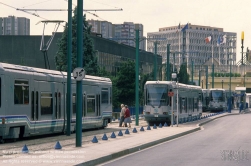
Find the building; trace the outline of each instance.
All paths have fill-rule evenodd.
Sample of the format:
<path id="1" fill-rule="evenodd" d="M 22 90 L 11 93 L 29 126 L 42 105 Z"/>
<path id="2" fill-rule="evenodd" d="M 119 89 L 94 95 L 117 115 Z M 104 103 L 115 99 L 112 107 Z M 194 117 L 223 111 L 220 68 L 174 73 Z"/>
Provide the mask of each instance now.
<path id="1" fill-rule="evenodd" d="M 28 66 L 41 68 L 45 68 L 44 56 L 40 49 L 41 40 L 42 36 L 28 36 L 6 35 L 0 37 L 0 56 L 1 62 Z M 104 68 L 113 75 L 116 76 L 116 74 L 119 70 L 122 61 L 135 60 L 135 56 L 136 52 L 135 47 L 130 46 L 107 39 L 101 37 L 94 34 L 91 37 L 93 41 L 94 47 L 98 61 L 98 65 L 102 68 Z M 149 74 L 153 71 L 154 67 L 154 61 L 156 56 L 152 53 L 141 50 L 139 52 L 139 67 L 140 73 L 145 74 Z M 57 32 L 55 35 L 47 52 L 48 56 L 48 60 L 50 65 L 50 69 L 54 70 L 56 69 L 55 62 L 55 55 L 57 54 L 58 48 L 57 41 L 62 37 L 62 33 Z M 161 66 L 162 60 L 161 56 L 157 55 L 157 64 L 158 70 Z M 44 36 L 44 41 L 47 42 L 51 36 Z M 159 73 L 157 78 L 161 77 Z"/>
<path id="2" fill-rule="evenodd" d="M 190 22 L 189 24 L 167 27 L 159 28 L 158 32 L 147 33 L 147 37 L 152 39 L 158 41 L 157 50 L 157 54 L 161 55 L 163 63 L 166 63 L 167 51 L 167 44 L 170 44 L 171 55 L 170 58 L 170 63 L 175 63 L 176 66 L 180 66 L 185 61 L 189 66 L 193 61 L 194 65 L 200 66 L 210 60 L 211 62 L 216 61 L 217 63 L 216 65 L 230 65 L 230 60 L 233 61 L 232 64 L 236 64 L 236 38 L 237 34 L 233 32 L 224 32 L 222 28 L 213 27 L 209 26 L 193 25 Z M 154 52 L 154 43 L 148 40 L 147 43 L 147 51 Z M 217 42 L 219 38 L 224 38 L 223 43 L 218 46 Z M 204 40 L 211 35 L 211 41 L 208 43 Z M 158 38 L 165 39 L 167 40 L 158 40 Z"/>
<path id="3" fill-rule="evenodd" d="M 23 17 L 7 16 L 9 17 L 4 17 L 0 18 L 0 24 L 1 26 L 0 35 L 30 35 L 30 19 L 28 19 Z"/>
<path id="4" fill-rule="evenodd" d="M 135 47 L 135 40 L 136 34 L 135 30 L 138 29 L 139 29 L 139 38 L 142 39 L 144 38 L 143 33 L 143 25 L 141 24 L 135 24 L 132 22 L 125 22 L 122 24 L 113 24 L 109 22 L 105 21 L 94 20 L 92 19 L 93 20 L 88 20 L 86 21 L 90 24 L 88 25 L 92 25 L 92 32 L 99 33 L 101 34 L 103 38 L 105 38 L 116 41 L 123 44 Z M 142 50 L 146 50 L 146 42 L 145 40 L 141 40 L 139 46 L 140 49 Z"/>

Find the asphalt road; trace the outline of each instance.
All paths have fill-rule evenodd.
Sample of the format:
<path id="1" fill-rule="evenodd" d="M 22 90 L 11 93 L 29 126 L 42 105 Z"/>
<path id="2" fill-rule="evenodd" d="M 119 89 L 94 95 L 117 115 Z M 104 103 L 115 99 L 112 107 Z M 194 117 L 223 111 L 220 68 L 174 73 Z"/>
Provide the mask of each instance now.
<path id="1" fill-rule="evenodd" d="M 241 114 L 239 115 L 235 115 L 223 117 L 213 121 L 203 126 L 204 129 L 195 133 L 170 141 L 161 144 L 151 148 L 144 150 L 138 152 L 118 159 L 104 164 L 102 165 L 113 166 L 117 165 L 122 166 L 130 166 L 138 165 L 151 166 L 236 166 L 234 165 L 243 166 L 251 166 L 251 114 Z"/>

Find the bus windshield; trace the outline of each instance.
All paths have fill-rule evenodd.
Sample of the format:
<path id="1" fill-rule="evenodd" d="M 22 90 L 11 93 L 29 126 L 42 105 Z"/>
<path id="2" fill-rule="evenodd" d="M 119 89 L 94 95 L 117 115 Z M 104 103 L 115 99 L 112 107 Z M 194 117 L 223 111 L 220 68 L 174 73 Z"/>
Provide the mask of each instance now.
<path id="1" fill-rule="evenodd" d="M 160 87 L 148 86 L 147 89 L 147 100 L 146 104 L 148 105 L 161 107 L 159 106 L 166 106 L 168 105 L 167 94 L 167 87 Z"/>
<path id="2" fill-rule="evenodd" d="M 224 95 L 223 91 L 211 91 L 210 93 L 211 101 L 224 101 L 224 96 L 222 95 Z"/>

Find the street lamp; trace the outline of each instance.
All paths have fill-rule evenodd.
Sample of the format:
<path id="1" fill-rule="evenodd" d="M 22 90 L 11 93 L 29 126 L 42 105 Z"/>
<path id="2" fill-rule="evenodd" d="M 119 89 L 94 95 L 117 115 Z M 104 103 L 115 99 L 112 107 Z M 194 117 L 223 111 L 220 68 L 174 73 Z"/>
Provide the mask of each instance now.
<path id="1" fill-rule="evenodd" d="M 224 81 L 222 79 L 222 90 L 223 88 L 223 83 Z"/>

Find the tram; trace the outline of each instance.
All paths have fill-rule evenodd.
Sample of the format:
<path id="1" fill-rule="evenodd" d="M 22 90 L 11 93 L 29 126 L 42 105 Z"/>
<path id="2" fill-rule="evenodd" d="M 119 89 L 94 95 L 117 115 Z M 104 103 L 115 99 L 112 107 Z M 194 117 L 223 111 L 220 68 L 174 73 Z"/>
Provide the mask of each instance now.
<path id="1" fill-rule="evenodd" d="M 185 121 L 188 119 L 199 118 L 202 114 L 202 102 L 201 104 L 202 96 L 202 90 L 200 86 L 188 85 L 179 83 L 179 84 L 175 83 L 171 81 L 147 81 L 144 86 L 144 116 L 145 120 L 149 123 L 149 125 L 157 124 L 166 122 L 170 125 L 173 111 L 173 118 L 177 123 L 177 116 L 179 121 Z M 173 94 L 173 96 L 168 96 L 168 94 Z M 168 93 L 172 91 L 174 93 Z"/>
<path id="2" fill-rule="evenodd" d="M 227 110 L 227 101 L 225 89 L 212 88 L 211 90 L 210 88 L 208 92 L 209 96 L 208 111 L 223 111 Z"/>
<path id="3" fill-rule="evenodd" d="M 67 73 L 63 72 L 29 67 L 4 63 L 0 63 L 0 140 L 2 142 L 6 139 L 13 139 L 38 135 L 65 132 L 67 119 L 66 113 Z M 83 91 L 82 118 L 82 128 L 85 129 L 106 127 L 112 118 L 112 81 L 108 78 L 86 75 L 82 82 Z M 74 132 L 76 128 L 76 81 L 72 76 L 72 95 L 72 109 L 70 123 L 71 121 L 71 132 Z"/>

